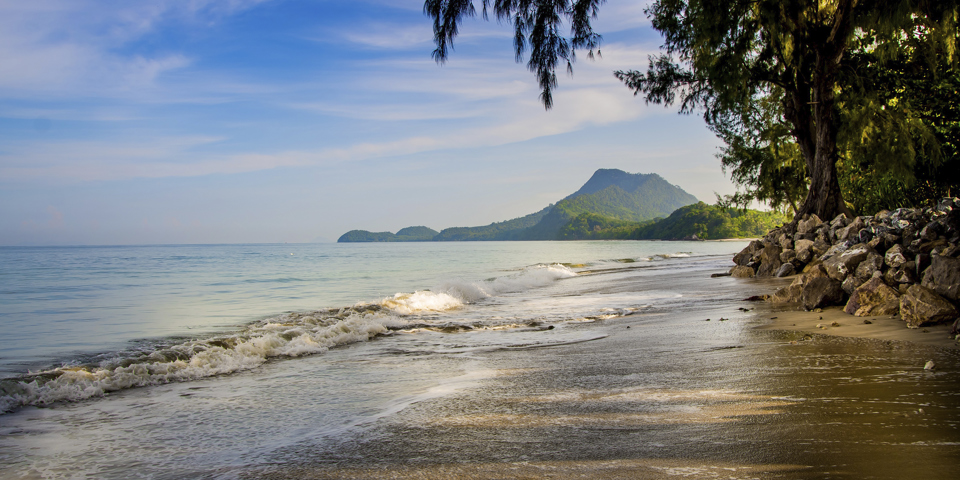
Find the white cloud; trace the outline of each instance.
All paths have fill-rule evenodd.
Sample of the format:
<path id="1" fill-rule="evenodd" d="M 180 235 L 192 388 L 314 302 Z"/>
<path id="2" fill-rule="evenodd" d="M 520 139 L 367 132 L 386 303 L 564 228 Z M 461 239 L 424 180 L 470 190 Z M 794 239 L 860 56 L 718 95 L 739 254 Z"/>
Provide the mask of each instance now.
<path id="1" fill-rule="evenodd" d="M 188 56 L 178 52 L 159 53 L 149 57 L 142 55 L 125 55 L 118 53 L 126 45 L 152 32 L 166 19 L 200 24 L 215 22 L 222 17 L 253 6 L 265 0 L 191 0 L 187 1 L 163 0 L 140 2 L 89 0 L 38 0 L 28 1 L 0 1 L 0 65 L 4 65 L 4 74 L 0 76 L 0 96 L 11 98 L 34 98 L 39 95 L 67 98 L 77 96 L 115 97 L 148 88 L 164 73 L 183 68 L 191 64 Z"/>

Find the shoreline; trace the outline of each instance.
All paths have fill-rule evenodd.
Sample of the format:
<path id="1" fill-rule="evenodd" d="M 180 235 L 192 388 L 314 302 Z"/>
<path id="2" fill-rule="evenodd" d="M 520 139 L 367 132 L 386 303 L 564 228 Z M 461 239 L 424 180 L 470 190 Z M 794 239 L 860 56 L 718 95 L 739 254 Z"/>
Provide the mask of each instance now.
<path id="1" fill-rule="evenodd" d="M 755 316 L 762 324 L 754 328 L 758 330 L 777 330 L 837 336 L 841 337 L 906 342 L 955 350 L 960 349 L 960 343 L 949 335 L 952 324 L 948 323 L 914 329 L 908 328 L 899 315 L 892 316 L 888 315 L 859 317 L 845 313 L 842 306 L 836 306 L 804 311 L 799 304 L 776 304 L 765 302 L 750 302 L 755 306 Z M 770 295 L 778 288 L 789 283 L 795 276 L 781 278 L 755 279 L 756 283 L 770 285 Z"/>

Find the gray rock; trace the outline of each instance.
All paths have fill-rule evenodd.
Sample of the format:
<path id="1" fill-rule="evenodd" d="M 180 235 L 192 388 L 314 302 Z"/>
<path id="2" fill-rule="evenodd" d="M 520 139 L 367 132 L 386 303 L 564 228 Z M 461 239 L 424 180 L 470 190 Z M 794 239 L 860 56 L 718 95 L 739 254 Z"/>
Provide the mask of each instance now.
<path id="1" fill-rule="evenodd" d="M 931 265 L 924 271 L 921 284 L 924 287 L 934 291 L 939 295 L 954 301 L 960 301 L 960 259 L 947 257 L 939 255 L 931 257 Z"/>
<path id="2" fill-rule="evenodd" d="M 755 272 L 753 268 L 748 266 L 736 265 L 731 269 L 730 273 L 732 277 L 739 278 L 750 278 L 755 276 Z"/>
<path id="3" fill-rule="evenodd" d="M 795 274 L 796 272 L 795 266 L 791 263 L 783 263 L 777 271 L 775 275 L 777 277 L 785 277 L 790 276 Z"/>
<path id="4" fill-rule="evenodd" d="M 807 280 L 802 288 L 801 300 L 803 307 L 808 310 L 839 304 L 843 302 L 844 293 L 841 287 L 841 282 L 827 277 L 816 277 Z"/>
<path id="5" fill-rule="evenodd" d="M 948 301 L 933 291 L 920 285 L 912 285 L 900 299 L 900 315 L 910 328 L 915 328 L 942 323 L 954 320 L 958 315 L 957 309 Z"/>
<path id="6" fill-rule="evenodd" d="M 857 267 L 854 274 L 860 281 L 864 282 L 873 277 L 875 273 L 881 271 L 884 261 L 882 256 L 875 252 L 871 252 Z"/>
<path id="7" fill-rule="evenodd" d="M 797 253 L 797 259 L 804 263 L 808 263 L 812 259 L 814 255 L 813 250 L 814 242 L 811 240 L 802 239 L 795 242 L 795 249 Z"/>
<path id="8" fill-rule="evenodd" d="M 774 245 L 770 245 L 765 247 L 760 253 L 761 264 L 759 269 L 756 272 L 756 276 L 761 277 L 774 276 L 781 265 L 780 257 L 781 249 L 779 246 Z"/>
<path id="9" fill-rule="evenodd" d="M 844 309 L 846 313 L 857 316 L 867 316 L 896 315 L 900 308 L 900 297 L 896 291 L 888 286 L 878 277 L 874 277 L 856 289 L 848 301 Z"/>
<path id="10" fill-rule="evenodd" d="M 771 296 L 769 300 L 774 303 L 799 303 L 801 300 L 803 286 L 806 280 L 806 275 L 800 275 L 795 278 L 791 284 L 778 290 Z"/>
<path id="11" fill-rule="evenodd" d="M 867 258 L 871 250 L 866 244 L 858 244 L 842 250 L 838 253 L 824 260 L 823 266 L 826 270 L 828 275 L 835 280 L 842 281 L 856 269 L 859 264 Z M 844 245 L 841 241 L 835 247 Z M 825 254 L 824 257 L 829 256 Z"/>
<path id="12" fill-rule="evenodd" d="M 783 263 L 791 263 L 796 259 L 797 255 L 795 250 L 790 249 L 786 249 L 781 252 L 780 257 L 780 261 Z"/>
<path id="13" fill-rule="evenodd" d="M 839 231 L 837 235 L 837 240 L 849 240 L 853 237 L 857 235 L 865 226 L 864 221 L 859 217 L 858 217 L 849 224 L 849 225 Z"/>
<path id="14" fill-rule="evenodd" d="M 814 232 L 823 222 L 817 215 L 814 214 L 800 221 L 798 224 L 797 232 L 801 234 L 806 234 Z"/>
<path id="15" fill-rule="evenodd" d="M 907 261 L 903 253 L 903 250 L 899 244 L 897 244 L 890 248 L 885 254 L 884 258 L 886 265 L 892 268 L 897 268 L 904 264 Z"/>

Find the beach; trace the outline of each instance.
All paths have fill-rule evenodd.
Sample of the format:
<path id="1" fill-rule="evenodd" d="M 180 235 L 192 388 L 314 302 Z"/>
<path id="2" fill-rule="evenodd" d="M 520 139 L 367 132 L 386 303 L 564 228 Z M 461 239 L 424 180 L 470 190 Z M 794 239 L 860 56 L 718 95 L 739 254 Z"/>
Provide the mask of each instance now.
<path id="1" fill-rule="evenodd" d="M 375 303 L 270 316 L 230 333 L 176 341 L 212 353 L 231 343 L 259 363 L 229 372 L 116 390 L 71 401 L 24 406 L 0 417 L 0 464 L 6 478 L 424 478 L 952 478 L 960 465 L 960 350 L 938 330 L 893 329 L 894 319 L 874 319 L 872 325 L 835 311 L 799 312 L 744 298 L 771 293 L 788 279 L 710 278 L 730 267 L 730 253 L 743 246 L 734 242 L 570 242 L 517 244 L 356 246 L 338 250 L 302 246 L 291 258 L 316 257 L 303 270 L 312 271 L 334 253 L 351 260 L 352 270 L 372 271 L 390 260 L 397 273 L 386 282 L 432 285 L 429 290 L 384 295 Z M 273 352 L 287 352 L 320 337 L 339 339 L 314 353 L 256 357 L 246 345 L 274 342 Z M 329 336 L 330 329 L 353 329 L 384 326 L 369 338 Z M 451 259 L 468 257 L 458 268 L 464 275 L 450 276 Z M 435 257 L 438 268 L 424 270 L 425 252 Z M 313 279 L 293 284 L 304 290 L 325 282 Z M 505 265 L 486 272 L 482 266 L 497 258 Z M 360 282 L 353 287 L 376 291 L 384 286 Z M 246 248 L 253 252 L 281 252 L 273 246 Z M 292 261 L 289 253 L 261 257 Z M 291 289 L 289 280 L 276 281 L 277 289 Z M 167 338 L 157 348 L 179 348 Z M 222 247 L 197 254 L 221 256 Z M 290 297 L 309 297 L 308 291 L 295 290 Z M 326 318 L 345 318 L 328 327 Z M 463 303 L 450 304 L 455 291 Z M 930 359 L 937 368 L 923 369 Z"/>
<path id="2" fill-rule="evenodd" d="M 647 317 L 618 319 L 598 329 L 608 336 L 588 343 L 485 356 L 475 368 L 485 372 L 451 394 L 421 402 L 383 420 L 363 435 L 327 448 L 294 450 L 282 456 L 281 466 L 245 472 L 245 478 L 742 478 L 952 478 L 960 464 L 960 402 L 956 401 L 960 353 L 943 328 L 912 330 L 876 319 L 869 325 L 834 308 L 819 312 L 784 311 L 764 303 L 716 300 Z M 689 277 L 689 287 L 708 289 L 728 298 L 745 298 L 747 293 L 767 294 L 785 280 L 733 280 Z M 836 321 L 841 325 L 823 330 L 814 325 Z M 936 370 L 923 370 L 928 359 L 937 362 Z"/>

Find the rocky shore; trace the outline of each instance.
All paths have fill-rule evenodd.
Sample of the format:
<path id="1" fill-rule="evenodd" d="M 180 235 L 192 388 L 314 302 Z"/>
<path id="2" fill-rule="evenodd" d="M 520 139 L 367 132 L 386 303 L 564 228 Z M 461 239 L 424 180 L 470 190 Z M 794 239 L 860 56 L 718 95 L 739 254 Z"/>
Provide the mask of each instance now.
<path id="1" fill-rule="evenodd" d="M 860 317 L 890 316 L 902 319 L 905 327 L 914 328 L 953 323 L 951 334 L 956 336 L 960 300 L 960 198 L 945 198 L 935 208 L 882 211 L 875 215 L 850 218 L 842 214 L 827 222 L 814 215 L 805 216 L 799 221 L 774 229 L 761 239 L 752 242 L 733 258 L 736 265 L 729 271 L 733 277 L 795 277 L 791 284 L 764 298 L 776 304 L 796 304 L 799 309 L 811 310 L 838 305 L 848 314 Z"/>

